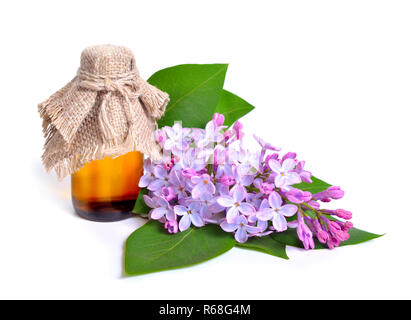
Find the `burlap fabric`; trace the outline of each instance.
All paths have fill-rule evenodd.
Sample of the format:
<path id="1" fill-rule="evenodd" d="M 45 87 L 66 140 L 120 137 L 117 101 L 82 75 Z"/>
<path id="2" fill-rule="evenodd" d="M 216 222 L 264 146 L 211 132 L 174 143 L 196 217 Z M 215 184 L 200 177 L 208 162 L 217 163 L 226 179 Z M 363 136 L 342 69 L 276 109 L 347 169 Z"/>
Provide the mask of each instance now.
<path id="1" fill-rule="evenodd" d="M 148 155 L 153 158 L 159 158 L 159 150 L 155 142 L 154 133 L 157 119 L 161 118 L 169 101 L 168 94 L 149 84 L 140 77 L 133 54 L 128 48 L 110 45 L 88 47 L 81 53 L 81 63 L 76 77 L 64 87 L 38 106 L 40 114 L 43 120 L 43 130 L 46 138 L 42 160 L 48 172 L 54 168 L 60 180 L 81 168 L 89 161 L 102 159 L 108 156 L 118 156 L 131 151 L 139 151 Z"/>

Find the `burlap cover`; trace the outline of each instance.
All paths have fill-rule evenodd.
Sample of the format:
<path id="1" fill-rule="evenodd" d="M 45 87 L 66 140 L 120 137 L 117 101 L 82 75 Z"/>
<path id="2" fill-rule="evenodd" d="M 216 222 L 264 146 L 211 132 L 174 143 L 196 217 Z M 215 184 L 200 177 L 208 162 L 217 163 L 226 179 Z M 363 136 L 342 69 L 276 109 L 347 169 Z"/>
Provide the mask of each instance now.
<path id="1" fill-rule="evenodd" d="M 155 142 L 154 133 L 157 120 L 164 114 L 166 106 L 169 101 L 168 94 L 159 90 L 142 79 L 139 74 L 133 53 L 128 48 L 110 45 L 88 47 L 81 53 L 81 63 L 77 74 L 73 80 L 38 106 L 40 114 L 43 120 L 43 130 L 46 139 L 42 159 L 47 171 L 54 169 L 60 179 L 80 169 L 89 161 L 102 159 L 108 156 L 118 156 L 131 151 L 139 151 L 153 158 L 159 158 L 159 151 Z"/>

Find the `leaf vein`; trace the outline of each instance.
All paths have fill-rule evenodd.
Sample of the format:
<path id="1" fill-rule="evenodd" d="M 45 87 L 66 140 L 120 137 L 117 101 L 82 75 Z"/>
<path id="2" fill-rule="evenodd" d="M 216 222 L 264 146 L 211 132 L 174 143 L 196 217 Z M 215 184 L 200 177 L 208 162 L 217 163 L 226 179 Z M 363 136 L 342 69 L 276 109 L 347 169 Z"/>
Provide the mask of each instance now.
<path id="1" fill-rule="evenodd" d="M 192 229 L 178 241 L 177 241 L 175 245 L 172 246 L 166 250 L 162 251 L 158 256 L 156 256 L 152 259 L 145 262 L 146 263 L 150 263 L 155 260 L 159 258 L 165 254 L 169 252 L 179 245 L 179 244 L 193 232 L 194 228 Z"/>
<path id="2" fill-rule="evenodd" d="M 186 93 L 184 94 L 179 98 L 171 105 L 167 108 L 166 112 L 170 111 L 171 110 L 181 101 L 186 97 L 191 94 L 197 90 L 212 79 L 214 78 L 224 70 L 224 68 L 221 69 L 213 75 Z"/>

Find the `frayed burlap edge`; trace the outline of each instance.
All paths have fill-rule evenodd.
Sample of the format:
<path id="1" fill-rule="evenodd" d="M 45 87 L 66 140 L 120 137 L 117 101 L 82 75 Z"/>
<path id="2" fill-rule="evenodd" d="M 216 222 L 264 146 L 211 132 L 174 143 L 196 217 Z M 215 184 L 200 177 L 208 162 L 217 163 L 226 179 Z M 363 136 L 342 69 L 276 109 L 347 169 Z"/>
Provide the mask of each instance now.
<path id="1" fill-rule="evenodd" d="M 155 89 L 155 99 L 150 95 L 146 95 L 142 94 L 139 98 L 140 101 L 133 107 L 146 108 L 152 119 L 153 130 L 145 130 L 135 123 L 130 126 L 125 140 L 121 141 L 112 140 L 103 142 L 99 145 L 93 147 L 82 149 L 81 154 L 72 155 L 70 151 L 70 142 L 63 138 L 63 134 L 68 134 L 70 129 L 59 122 L 59 116 L 64 111 L 64 107 L 58 102 L 69 87 L 75 85 L 76 77 L 71 82 L 51 96 L 50 98 L 38 105 L 38 110 L 43 121 L 42 127 L 45 138 L 44 151 L 42 157 L 42 161 L 48 173 L 54 169 L 59 180 L 79 170 L 87 163 L 96 160 L 100 160 L 106 157 L 117 157 L 133 151 L 138 151 L 150 156 L 153 160 L 157 160 L 161 158 L 160 149 L 155 140 L 154 132 L 156 128 L 156 120 L 160 118 L 164 113 L 169 100 L 168 94 L 164 93 L 147 83 L 146 86 Z"/>
<path id="2" fill-rule="evenodd" d="M 154 133 L 156 127 L 154 122 L 152 131 L 140 130 L 137 122 L 130 126 L 127 136 L 124 142 L 120 143 L 113 141 L 105 141 L 103 144 L 90 148 L 83 149 L 81 155 L 69 155 L 69 143 L 62 138 L 57 140 L 64 142 L 64 146 L 60 146 L 53 145 L 55 135 L 62 135 L 53 123 L 53 119 L 62 111 L 62 108 L 56 101 L 62 94 L 67 86 L 71 85 L 71 81 L 68 85 L 57 92 L 46 101 L 38 105 L 38 109 L 43 121 L 43 133 L 46 138 L 42 158 L 43 164 L 48 172 L 54 169 L 59 180 L 79 170 L 87 163 L 96 160 L 100 160 L 109 157 L 117 157 L 133 151 L 138 151 L 150 156 L 154 160 L 158 160 L 161 158 L 160 149 L 155 140 Z M 164 112 L 165 108 L 169 101 L 168 94 L 161 97 L 159 106 L 155 112 L 156 118 L 160 118 Z M 67 155 L 62 155 L 65 151 Z"/>

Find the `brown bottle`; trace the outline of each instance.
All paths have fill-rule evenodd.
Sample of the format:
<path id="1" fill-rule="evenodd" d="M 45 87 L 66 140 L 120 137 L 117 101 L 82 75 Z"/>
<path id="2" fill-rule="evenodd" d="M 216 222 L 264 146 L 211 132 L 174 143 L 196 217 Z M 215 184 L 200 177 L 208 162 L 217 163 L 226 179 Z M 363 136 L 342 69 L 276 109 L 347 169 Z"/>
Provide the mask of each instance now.
<path id="1" fill-rule="evenodd" d="M 126 154 L 115 158 L 108 157 L 88 163 L 80 170 L 72 174 L 72 199 L 74 208 L 77 214 L 89 220 L 104 222 L 108 222 L 122 220 L 132 216 L 132 210 L 139 192 L 138 182 L 143 173 L 143 155 L 138 152 L 130 152 Z"/>

